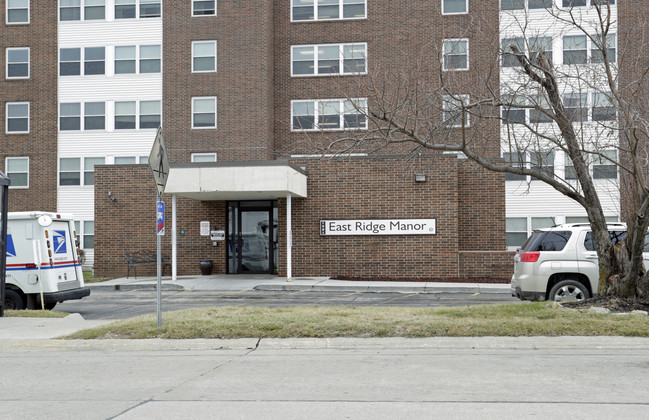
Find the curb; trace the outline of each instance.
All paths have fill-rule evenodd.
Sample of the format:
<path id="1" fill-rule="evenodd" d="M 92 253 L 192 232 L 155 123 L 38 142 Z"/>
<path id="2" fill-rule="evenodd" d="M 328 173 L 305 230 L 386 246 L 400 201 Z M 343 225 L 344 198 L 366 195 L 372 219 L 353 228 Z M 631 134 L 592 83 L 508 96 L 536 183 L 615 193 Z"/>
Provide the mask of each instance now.
<path id="1" fill-rule="evenodd" d="M 92 290 L 120 291 L 127 290 L 157 290 L 157 284 L 153 283 L 141 283 L 119 284 L 104 285 L 100 284 L 89 284 L 84 285 Z M 174 284 L 162 283 L 161 290 L 174 291 L 181 291 L 186 289 L 182 285 Z"/>
<path id="2" fill-rule="evenodd" d="M 253 290 L 266 291 L 339 291 L 385 293 L 469 293 L 492 294 L 510 294 L 510 288 L 509 284 L 487 287 L 478 284 L 456 285 L 446 285 L 442 286 L 438 285 L 408 286 L 379 286 L 365 285 L 361 286 L 347 285 L 321 285 L 280 284 L 278 285 L 269 284 L 255 286 Z"/>

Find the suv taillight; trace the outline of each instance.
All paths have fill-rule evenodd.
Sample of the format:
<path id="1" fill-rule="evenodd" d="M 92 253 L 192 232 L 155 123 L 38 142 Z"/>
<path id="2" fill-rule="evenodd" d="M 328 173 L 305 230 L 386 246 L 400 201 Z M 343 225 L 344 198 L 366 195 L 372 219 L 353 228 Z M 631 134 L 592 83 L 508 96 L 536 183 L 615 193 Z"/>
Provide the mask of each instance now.
<path id="1" fill-rule="evenodd" d="M 540 252 L 536 251 L 537 252 L 521 252 L 519 257 L 521 262 L 537 262 L 540 256 Z"/>

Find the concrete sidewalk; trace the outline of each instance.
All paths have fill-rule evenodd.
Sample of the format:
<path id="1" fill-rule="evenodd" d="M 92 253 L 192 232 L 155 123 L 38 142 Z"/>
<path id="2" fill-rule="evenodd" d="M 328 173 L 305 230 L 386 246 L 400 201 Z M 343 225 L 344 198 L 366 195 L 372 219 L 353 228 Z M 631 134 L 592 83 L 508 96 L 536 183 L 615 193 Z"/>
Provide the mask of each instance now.
<path id="1" fill-rule="evenodd" d="M 161 277 L 162 290 L 201 290 L 220 291 L 239 290 L 300 291 L 304 290 L 321 291 L 339 291 L 407 293 L 476 293 L 487 294 L 492 293 L 505 294 L 510 292 L 510 284 L 418 282 L 366 281 L 354 281 L 334 280 L 327 277 L 296 277 L 289 280 L 285 277 L 258 274 L 248 275 L 219 275 L 197 276 L 181 276 L 174 280 L 169 276 Z M 86 284 L 92 289 L 129 290 L 156 289 L 157 281 L 155 277 L 141 277 L 137 278 L 120 278 L 100 283 Z"/>

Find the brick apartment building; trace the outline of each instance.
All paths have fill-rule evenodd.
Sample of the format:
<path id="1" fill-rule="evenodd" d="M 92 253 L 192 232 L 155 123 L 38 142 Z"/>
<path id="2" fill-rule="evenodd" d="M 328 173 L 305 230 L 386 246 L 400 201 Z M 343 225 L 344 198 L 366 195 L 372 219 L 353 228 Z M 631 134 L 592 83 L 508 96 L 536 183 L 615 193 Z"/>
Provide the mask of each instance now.
<path id="1" fill-rule="evenodd" d="M 77 230 L 89 264 L 100 274 L 126 274 L 125 252 L 155 248 L 155 190 L 147 158 L 160 124 L 171 166 L 165 195 L 167 228 L 163 241 L 164 255 L 177 257 L 177 275 L 199 273 L 199 260 L 213 260 L 213 273 L 277 273 L 284 276 L 344 276 L 362 278 L 509 278 L 513 250 L 531 229 L 552 220 L 566 221 L 586 214 L 570 204 L 556 217 L 562 201 L 543 207 L 549 198 L 560 200 L 526 180 L 532 195 L 520 196 L 520 180 L 507 180 L 503 174 L 485 171 L 453 154 L 414 152 L 412 145 L 380 148 L 333 149 L 333 155 L 323 155 L 323 150 L 333 139 L 356 138 L 371 128 L 362 111 L 371 105 L 363 83 L 385 70 L 420 64 L 417 76 L 434 82 L 443 74 L 445 85 L 460 95 L 471 95 L 491 63 L 498 62 L 498 50 L 510 13 L 538 13 L 535 0 L 438 0 L 432 1 L 342 0 L 253 0 L 244 2 L 203 0 L 60 0 L 56 2 L 5 0 L 0 8 L 2 57 L 0 69 L 0 166 L 12 179 L 10 211 L 43 210 L 71 213 L 79 220 Z M 500 158 L 502 127 L 497 118 L 479 128 L 483 137 L 494 139 L 485 146 L 487 157 Z M 497 70 L 485 85 L 497 91 L 509 75 L 506 69 Z M 615 196 L 611 197 L 610 217 L 619 216 Z M 561 33 L 556 33 L 555 55 L 561 53 Z M 591 0 L 574 6 L 589 9 Z"/>

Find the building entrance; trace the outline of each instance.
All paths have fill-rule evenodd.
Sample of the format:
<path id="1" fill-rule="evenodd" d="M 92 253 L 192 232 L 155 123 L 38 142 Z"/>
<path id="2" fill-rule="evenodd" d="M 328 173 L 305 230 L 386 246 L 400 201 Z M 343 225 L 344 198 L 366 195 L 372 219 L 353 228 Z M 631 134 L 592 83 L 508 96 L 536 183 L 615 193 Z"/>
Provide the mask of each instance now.
<path id="1" fill-rule="evenodd" d="M 276 273 L 277 261 L 277 201 L 241 201 L 239 202 L 228 202 L 228 220 L 227 245 L 228 273 L 232 274 L 247 273 L 264 273 L 269 274 Z"/>

